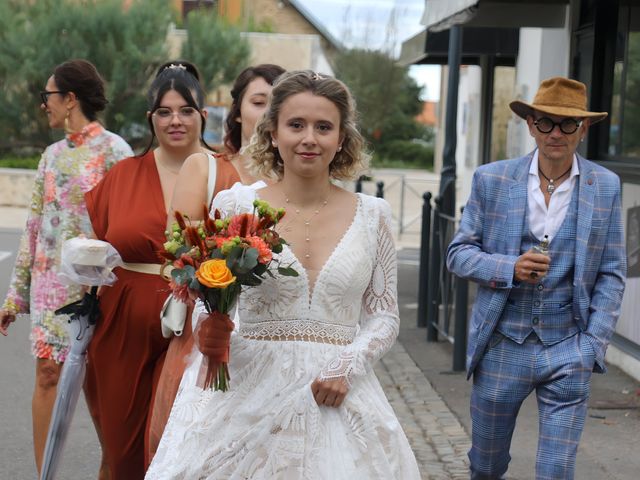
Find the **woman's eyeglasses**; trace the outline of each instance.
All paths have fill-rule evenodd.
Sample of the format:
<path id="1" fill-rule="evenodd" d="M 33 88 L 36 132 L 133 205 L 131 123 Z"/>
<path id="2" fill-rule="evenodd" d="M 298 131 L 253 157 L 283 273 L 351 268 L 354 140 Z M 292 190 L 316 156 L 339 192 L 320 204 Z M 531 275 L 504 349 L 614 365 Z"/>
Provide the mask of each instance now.
<path id="1" fill-rule="evenodd" d="M 196 108 L 185 106 L 174 112 L 171 108 L 163 107 L 157 108 L 153 113 L 159 123 L 168 124 L 172 120 L 174 115 L 177 115 L 180 120 L 185 123 L 192 123 L 198 116 L 199 112 Z"/>
<path id="2" fill-rule="evenodd" d="M 50 95 L 55 94 L 64 94 L 68 92 L 62 91 L 48 91 L 44 90 L 46 91 L 41 91 L 39 92 L 41 100 L 43 104 L 47 104 Z"/>
<path id="3" fill-rule="evenodd" d="M 533 122 L 537 129 L 542 133 L 550 133 L 557 125 L 563 134 L 571 134 L 575 133 L 582 124 L 582 120 L 577 120 L 573 118 L 565 118 L 559 122 L 555 122 L 551 119 L 547 117 L 541 117 Z"/>

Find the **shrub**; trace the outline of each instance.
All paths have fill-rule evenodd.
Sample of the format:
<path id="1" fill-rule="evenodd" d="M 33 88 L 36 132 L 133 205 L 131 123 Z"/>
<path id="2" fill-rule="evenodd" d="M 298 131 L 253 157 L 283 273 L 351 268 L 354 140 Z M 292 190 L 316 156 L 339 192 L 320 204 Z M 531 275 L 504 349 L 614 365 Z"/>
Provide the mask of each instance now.
<path id="1" fill-rule="evenodd" d="M 37 169 L 40 158 L 39 154 L 38 156 L 21 157 L 11 156 L 4 157 L 0 158 L 0 168 L 14 168 L 33 169 Z"/>
<path id="2" fill-rule="evenodd" d="M 418 142 L 403 140 L 394 140 L 380 145 L 374 154 L 373 165 L 377 167 L 410 168 L 414 168 L 433 169 L 434 153 L 432 144 L 425 144 Z"/>

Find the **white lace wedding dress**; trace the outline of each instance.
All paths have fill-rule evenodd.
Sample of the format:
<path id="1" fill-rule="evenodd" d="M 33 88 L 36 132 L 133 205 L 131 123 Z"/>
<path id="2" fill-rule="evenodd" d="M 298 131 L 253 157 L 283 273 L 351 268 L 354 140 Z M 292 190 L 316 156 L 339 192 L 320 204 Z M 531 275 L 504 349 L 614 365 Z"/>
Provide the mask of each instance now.
<path id="1" fill-rule="evenodd" d="M 396 290 L 396 256 L 390 229 L 390 209 L 385 201 L 360 194 L 354 220 L 318 275 L 314 289 L 310 291 L 306 273 L 291 251 L 286 246 L 280 257 L 284 264 L 292 263 L 300 276 L 267 278 L 260 286 L 243 290 L 238 305 L 238 324 L 232 338 L 229 369 L 231 380 L 230 390 L 224 393 L 202 390 L 194 385 L 200 361 L 195 361 L 186 372 L 157 452 L 146 475 L 146 479 L 218 479 L 309 480 L 420 479 L 417 463 L 402 429 L 371 367 L 394 344 L 399 326 Z M 318 376 L 327 379 L 344 377 L 351 387 L 340 408 L 318 407 L 309 386 Z M 252 188 L 238 186 L 217 196 L 214 205 L 227 213 L 249 211 L 256 194 Z"/>

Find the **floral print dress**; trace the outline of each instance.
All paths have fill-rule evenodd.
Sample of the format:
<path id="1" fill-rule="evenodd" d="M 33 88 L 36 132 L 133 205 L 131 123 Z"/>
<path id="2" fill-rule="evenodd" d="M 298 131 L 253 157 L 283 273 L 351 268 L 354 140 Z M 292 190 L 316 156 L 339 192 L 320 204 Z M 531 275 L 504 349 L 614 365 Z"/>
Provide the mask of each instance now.
<path id="1" fill-rule="evenodd" d="M 36 358 L 52 359 L 58 362 L 64 362 L 68 351 L 69 341 L 65 325 L 68 317 L 55 315 L 54 310 L 80 299 L 85 291 L 82 286 L 62 284 L 57 275 L 63 241 L 83 234 L 91 237 L 92 230 L 84 199 L 84 193 L 92 189 L 101 179 L 108 169 L 120 159 L 134 155 L 131 148 L 121 137 L 104 129 L 98 122 L 92 122 L 79 131 L 51 145 L 44 151 L 38 167 L 26 225 L 20 244 L 7 296 L 2 308 L 13 314 L 30 314 L 32 325 L 31 337 L 32 352 Z"/>

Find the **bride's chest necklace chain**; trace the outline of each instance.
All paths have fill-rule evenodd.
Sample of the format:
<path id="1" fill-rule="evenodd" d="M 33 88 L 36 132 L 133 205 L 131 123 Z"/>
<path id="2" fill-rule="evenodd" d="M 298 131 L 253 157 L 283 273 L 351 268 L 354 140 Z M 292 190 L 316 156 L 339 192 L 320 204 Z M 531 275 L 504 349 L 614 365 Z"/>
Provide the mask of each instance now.
<path id="1" fill-rule="evenodd" d="M 302 240 L 304 243 L 302 250 L 304 253 L 300 259 L 303 266 L 308 267 L 311 261 L 312 253 L 312 244 L 314 241 L 313 226 L 315 221 L 316 227 L 318 218 L 329 201 L 329 193 L 311 210 L 305 211 L 291 203 L 289 197 L 285 195 L 285 208 L 289 215 L 289 221 L 285 224 L 284 229 L 286 235 L 292 235 L 293 232 L 302 230 Z"/>

